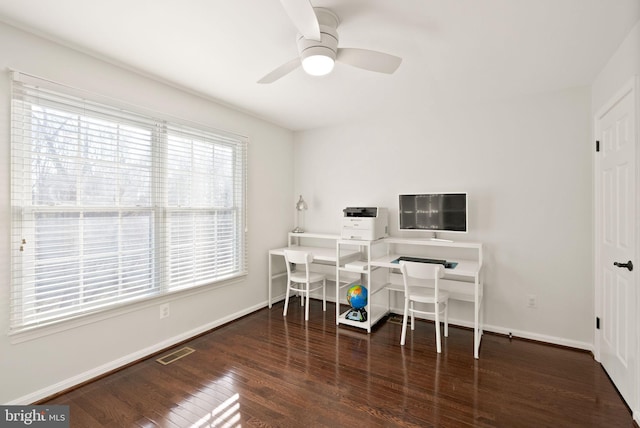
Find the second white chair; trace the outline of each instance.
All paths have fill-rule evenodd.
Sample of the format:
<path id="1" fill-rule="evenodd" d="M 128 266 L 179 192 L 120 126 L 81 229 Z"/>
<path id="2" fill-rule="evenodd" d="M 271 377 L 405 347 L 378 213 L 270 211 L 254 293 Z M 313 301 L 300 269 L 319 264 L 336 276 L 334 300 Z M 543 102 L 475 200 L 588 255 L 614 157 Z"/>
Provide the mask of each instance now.
<path id="1" fill-rule="evenodd" d="M 310 266 L 313 261 L 313 254 L 309 252 L 294 250 L 285 250 L 284 253 L 287 272 L 287 286 L 283 316 L 287 315 L 290 293 L 292 291 L 300 293 L 302 298 L 306 300 L 305 313 L 305 320 L 309 320 L 309 305 L 310 293 L 321 288 L 323 291 L 323 310 L 326 311 L 326 277 L 324 274 L 310 271 Z M 292 270 L 292 264 L 304 266 L 304 271 L 296 269 Z M 320 284 L 312 288 L 311 284 Z M 300 303 L 304 304 L 304 300 Z"/>
<path id="2" fill-rule="evenodd" d="M 405 297 L 403 322 L 401 340 L 401 345 L 405 345 L 408 316 L 410 313 L 411 317 L 411 329 L 415 330 L 415 314 L 428 315 L 435 315 L 436 341 L 437 352 L 441 354 L 440 315 L 444 315 L 444 335 L 448 338 L 448 300 L 449 296 L 448 292 L 440 290 L 439 283 L 439 279 L 443 277 L 444 273 L 444 267 L 439 264 L 434 264 L 415 262 L 400 262 L 400 268 L 403 278 Z M 434 311 L 419 310 L 414 308 L 414 302 L 434 305 Z"/>

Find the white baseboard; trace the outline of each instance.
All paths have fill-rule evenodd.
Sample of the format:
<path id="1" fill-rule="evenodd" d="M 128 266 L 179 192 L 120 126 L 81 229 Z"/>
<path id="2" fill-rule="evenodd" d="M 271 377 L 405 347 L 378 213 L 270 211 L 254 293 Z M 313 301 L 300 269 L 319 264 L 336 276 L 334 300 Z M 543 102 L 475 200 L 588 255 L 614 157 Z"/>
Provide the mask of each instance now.
<path id="1" fill-rule="evenodd" d="M 594 351 L 594 343 L 582 342 L 555 336 L 544 335 L 527 331 L 513 329 L 506 327 L 485 324 L 482 331 L 506 335 L 510 334 L 515 337 L 543 342 L 556 345 L 590 351 L 593 355 Z M 474 325 L 472 321 L 450 318 L 449 321 L 451 325 L 456 325 L 473 329 Z M 402 315 L 404 309 L 400 308 L 391 308 L 391 312 L 395 314 Z M 274 302 L 278 302 L 284 300 L 285 294 L 273 298 Z M 335 303 L 335 297 L 327 295 L 327 301 Z M 313 295 L 311 296 L 321 299 L 321 295 Z M 341 299 L 341 303 L 347 304 L 346 302 Z"/>
<path id="2" fill-rule="evenodd" d="M 176 344 L 194 337 L 200 334 L 263 308 L 266 306 L 266 302 L 264 302 L 204 325 L 165 340 L 154 345 L 140 350 L 113 361 L 94 368 L 62 381 L 21 397 L 4 404 L 11 405 L 28 405 L 71 388 L 82 383 L 93 379 L 134 362 L 145 358 L 155 353 L 171 347 Z"/>
<path id="3" fill-rule="evenodd" d="M 592 343 L 582 342 L 554 336 L 544 335 L 527 331 L 517 330 L 499 326 L 484 324 L 483 329 L 484 332 L 490 332 L 509 336 L 510 334 L 514 337 L 532 340 L 557 345 L 589 351 L 593 353 L 594 349 Z M 473 329 L 475 325 L 471 321 L 452 318 L 450 316 L 449 321 L 450 325 L 466 327 Z M 401 309 L 392 309 L 392 313 L 400 315 L 403 313 Z M 434 318 L 426 318 L 432 320 Z"/>
<path id="4" fill-rule="evenodd" d="M 545 335 L 519 330 L 510 329 L 508 328 L 485 324 L 483 330 L 490 332 L 507 335 L 511 334 L 512 336 L 527 339 L 573 348 L 590 351 L 593 355 L 594 349 L 592 343 L 577 341 L 560 337 Z M 470 327 L 474 327 L 471 324 Z"/>

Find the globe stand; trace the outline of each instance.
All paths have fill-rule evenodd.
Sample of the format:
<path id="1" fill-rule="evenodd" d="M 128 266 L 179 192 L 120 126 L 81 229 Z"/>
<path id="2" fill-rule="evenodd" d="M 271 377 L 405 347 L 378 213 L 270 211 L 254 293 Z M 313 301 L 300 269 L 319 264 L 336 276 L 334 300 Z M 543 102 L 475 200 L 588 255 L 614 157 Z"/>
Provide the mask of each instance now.
<path id="1" fill-rule="evenodd" d="M 352 309 L 348 311 L 345 315 L 345 319 L 361 322 L 366 322 L 367 320 L 367 311 L 363 308 L 358 309 L 352 308 Z"/>

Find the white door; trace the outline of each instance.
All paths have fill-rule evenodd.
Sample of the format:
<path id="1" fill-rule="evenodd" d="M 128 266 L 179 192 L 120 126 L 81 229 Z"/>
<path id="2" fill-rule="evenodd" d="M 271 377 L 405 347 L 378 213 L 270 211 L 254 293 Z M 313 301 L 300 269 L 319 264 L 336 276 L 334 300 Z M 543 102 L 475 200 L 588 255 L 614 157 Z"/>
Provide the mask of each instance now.
<path id="1" fill-rule="evenodd" d="M 596 357 L 601 363 L 630 407 L 635 411 L 637 403 L 637 335 L 636 314 L 638 307 L 636 277 L 640 264 L 636 257 L 637 244 L 636 239 L 637 218 L 636 213 L 636 152 L 637 148 L 636 111 L 637 83 L 635 79 L 621 90 L 595 117 L 596 139 L 599 143 L 599 151 L 596 156 L 596 314 L 599 319 L 599 327 L 596 331 Z"/>

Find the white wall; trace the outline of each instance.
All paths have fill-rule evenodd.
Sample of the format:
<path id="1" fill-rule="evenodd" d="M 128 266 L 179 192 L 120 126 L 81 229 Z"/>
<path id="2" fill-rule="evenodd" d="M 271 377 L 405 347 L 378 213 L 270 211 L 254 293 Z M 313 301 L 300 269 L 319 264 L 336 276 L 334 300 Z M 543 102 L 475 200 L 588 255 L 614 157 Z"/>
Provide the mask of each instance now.
<path id="1" fill-rule="evenodd" d="M 603 106 L 614 96 L 616 92 L 632 78 L 632 76 L 640 75 L 640 21 L 638 21 L 625 39 L 611 57 L 605 66 L 594 81 L 592 87 L 592 111 L 594 115 Z"/>
<path id="2" fill-rule="evenodd" d="M 306 219 L 307 230 L 338 233 L 340 226 L 341 210 L 348 206 L 381 206 L 389 208 L 391 233 L 397 235 L 397 194 L 406 192 L 467 191 L 470 199 L 470 233 L 466 235 L 448 235 L 452 239 L 484 242 L 485 246 L 485 319 L 486 329 L 590 349 L 593 339 L 592 217 L 590 92 L 588 86 L 556 92 L 532 95 L 478 105 L 450 102 L 430 108 L 422 100 L 430 95 L 418 93 L 406 106 L 399 106 L 396 117 L 374 118 L 366 122 L 295 134 L 296 189 L 309 203 Z M 457 302 L 450 316 L 466 323 L 472 322 L 471 304 Z M 526 308 L 529 293 L 537 297 L 537 309 Z"/>
<path id="3" fill-rule="evenodd" d="M 0 23 L 0 244 L 0 308 L 0 403 L 26 404 L 125 363 L 225 321 L 266 305 L 267 249 L 285 245 L 287 232 L 293 225 L 293 138 L 291 132 L 239 112 L 138 75 L 69 49 L 28 34 Z M 105 95 L 166 114 L 249 136 L 249 275 L 237 284 L 208 290 L 196 295 L 178 295 L 171 300 L 171 316 L 160 321 L 158 303 L 134 305 L 126 313 L 114 312 L 110 318 L 98 317 L 91 323 L 19 343 L 8 336 L 9 248 L 10 238 L 9 156 L 10 150 L 9 124 L 10 84 L 8 67 Z"/>

